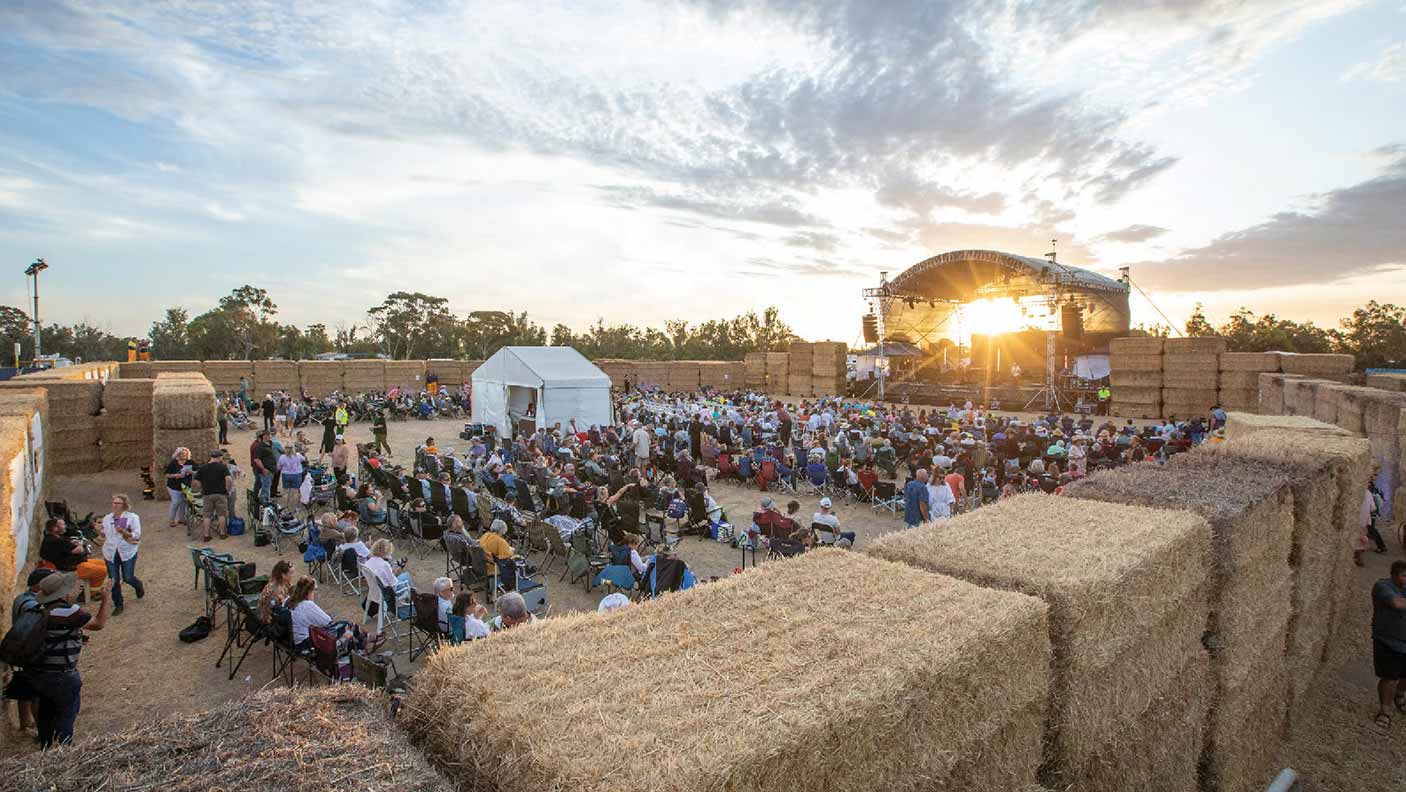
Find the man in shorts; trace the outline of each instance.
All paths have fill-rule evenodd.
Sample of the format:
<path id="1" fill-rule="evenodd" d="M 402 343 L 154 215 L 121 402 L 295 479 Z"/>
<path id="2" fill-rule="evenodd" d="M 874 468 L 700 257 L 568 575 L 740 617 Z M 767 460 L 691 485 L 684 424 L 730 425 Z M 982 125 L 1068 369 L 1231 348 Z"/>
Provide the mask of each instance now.
<path id="1" fill-rule="evenodd" d="M 1378 679 L 1379 710 L 1375 721 L 1384 730 L 1391 726 L 1391 709 L 1406 714 L 1406 647 L 1406 561 L 1399 560 L 1392 563 L 1389 578 L 1378 580 L 1372 590 L 1373 610 L 1372 629 L 1374 672 Z"/>
<path id="2" fill-rule="evenodd" d="M 212 528 L 221 539 L 228 537 L 229 494 L 232 490 L 232 475 L 230 469 L 224 462 L 224 455 L 220 449 L 210 451 L 208 462 L 200 467 L 194 475 L 201 485 L 202 501 L 202 519 L 203 541 L 211 541 Z"/>

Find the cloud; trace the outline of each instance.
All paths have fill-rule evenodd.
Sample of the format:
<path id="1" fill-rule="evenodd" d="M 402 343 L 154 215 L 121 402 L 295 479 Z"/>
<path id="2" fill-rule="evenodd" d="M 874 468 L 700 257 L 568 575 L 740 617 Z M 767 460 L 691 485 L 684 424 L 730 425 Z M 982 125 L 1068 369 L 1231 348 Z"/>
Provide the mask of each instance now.
<path id="1" fill-rule="evenodd" d="M 645 187 L 621 185 L 606 185 L 595 188 L 605 196 L 607 204 L 618 208 L 633 209 L 648 207 L 675 210 L 720 219 L 751 222 L 787 227 L 824 226 L 829 224 L 817 216 L 806 213 L 800 207 L 799 201 L 790 196 L 766 197 L 735 197 L 731 200 L 709 196 L 695 192 L 667 194 Z"/>
<path id="2" fill-rule="evenodd" d="M 840 240 L 833 234 L 813 232 L 800 232 L 786 237 L 785 244 L 791 247 L 811 248 L 821 252 L 834 252 L 838 246 Z"/>
<path id="3" fill-rule="evenodd" d="M 1133 264 L 1135 277 L 1141 285 L 1173 291 L 1213 291 L 1330 283 L 1406 265 L 1406 224 L 1402 220 L 1402 207 L 1406 205 L 1406 156 L 1400 156 L 1375 178 L 1347 187 L 1312 196 L 1312 210 L 1279 212 L 1261 224 L 1222 235 L 1206 245 L 1161 262 L 1150 261 Z"/>
<path id="4" fill-rule="evenodd" d="M 1387 47 L 1373 60 L 1359 62 L 1342 75 L 1342 81 L 1364 81 L 1390 83 L 1406 81 L 1406 42 L 1400 42 Z"/>
<path id="5" fill-rule="evenodd" d="M 1005 196 L 996 192 L 977 193 L 943 186 L 939 184 L 922 180 L 914 174 L 902 171 L 897 171 L 888 175 L 875 193 L 875 198 L 880 205 L 905 209 L 921 216 L 928 216 L 935 209 L 942 207 L 956 208 L 975 214 L 997 215 L 1006 208 Z"/>
<path id="6" fill-rule="evenodd" d="M 743 270 L 741 274 L 758 275 L 765 277 L 786 276 L 847 276 L 870 277 L 873 273 L 826 259 L 810 257 L 780 261 L 764 257 L 754 257 L 747 260 L 746 264 L 757 269 L 752 271 Z"/>
<path id="7" fill-rule="evenodd" d="M 245 220 L 245 216 L 241 211 L 226 208 L 216 202 L 210 202 L 206 204 L 205 209 L 208 214 L 216 219 L 226 222 L 239 222 Z"/>
<path id="8" fill-rule="evenodd" d="M 1101 235 L 1098 239 L 1111 242 L 1131 243 L 1145 242 L 1165 234 L 1170 230 L 1159 226 L 1139 224 L 1134 224 L 1118 230 Z"/>

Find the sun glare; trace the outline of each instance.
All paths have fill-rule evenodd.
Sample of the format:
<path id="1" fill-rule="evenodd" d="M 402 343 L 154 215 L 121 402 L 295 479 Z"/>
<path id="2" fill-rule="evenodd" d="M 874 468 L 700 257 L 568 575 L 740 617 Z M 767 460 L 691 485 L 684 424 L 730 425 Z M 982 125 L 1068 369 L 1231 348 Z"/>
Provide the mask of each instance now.
<path id="1" fill-rule="evenodd" d="M 1029 322 L 1029 318 L 1023 313 L 1019 304 L 1010 297 L 1000 299 L 983 299 L 964 304 L 962 308 L 962 325 L 963 335 L 994 335 L 1022 330 Z"/>

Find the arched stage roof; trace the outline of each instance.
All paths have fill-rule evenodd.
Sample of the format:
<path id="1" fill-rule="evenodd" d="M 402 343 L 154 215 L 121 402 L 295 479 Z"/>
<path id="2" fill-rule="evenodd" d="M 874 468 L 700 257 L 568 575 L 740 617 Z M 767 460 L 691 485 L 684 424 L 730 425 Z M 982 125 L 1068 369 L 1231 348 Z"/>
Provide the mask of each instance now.
<path id="1" fill-rule="evenodd" d="M 1067 291 L 1128 295 L 1129 285 L 1086 269 L 1053 264 L 1045 260 L 990 250 L 958 250 L 937 255 L 913 265 L 889 282 L 889 292 L 892 296 L 965 302 L 986 297 L 1047 293 L 1052 283 Z"/>

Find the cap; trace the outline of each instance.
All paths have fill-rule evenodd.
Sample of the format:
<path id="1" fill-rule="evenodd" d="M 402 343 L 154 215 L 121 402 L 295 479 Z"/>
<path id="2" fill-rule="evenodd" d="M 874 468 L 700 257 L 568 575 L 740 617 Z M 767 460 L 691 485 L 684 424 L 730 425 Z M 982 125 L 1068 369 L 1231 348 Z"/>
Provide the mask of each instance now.
<path id="1" fill-rule="evenodd" d="M 819 502 L 820 508 L 827 508 L 827 509 L 832 507 L 832 500 L 828 497 L 823 497 Z"/>
<path id="2" fill-rule="evenodd" d="M 775 504 L 774 500 L 770 496 L 761 498 L 760 504 L 763 509 L 772 508 Z"/>

